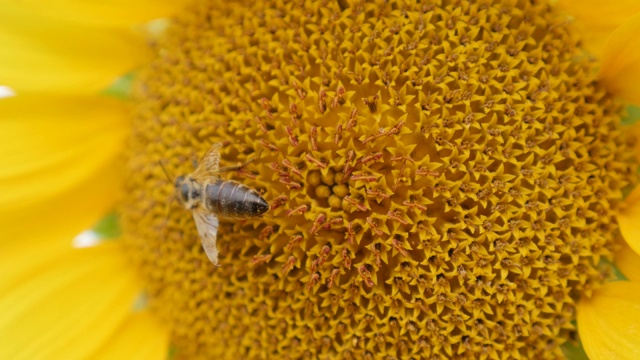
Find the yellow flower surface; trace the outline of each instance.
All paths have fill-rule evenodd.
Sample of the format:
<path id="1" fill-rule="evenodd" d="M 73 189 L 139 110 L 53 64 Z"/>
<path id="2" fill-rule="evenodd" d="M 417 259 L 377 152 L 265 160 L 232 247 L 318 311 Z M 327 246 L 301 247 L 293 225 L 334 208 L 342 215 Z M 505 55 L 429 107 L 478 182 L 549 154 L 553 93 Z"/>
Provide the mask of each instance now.
<path id="1" fill-rule="evenodd" d="M 168 351 L 168 330 L 146 310 L 134 310 L 134 304 L 140 301 L 141 285 L 121 243 L 89 249 L 72 249 L 72 239 L 111 210 L 121 195 L 121 150 L 129 130 L 128 109 L 124 102 L 97 95 L 95 90 L 104 88 L 151 53 L 143 42 L 130 40 L 137 38 L 136 32 L 125 32 L 123 18 L 115 20 L 116 12 L 96 11 L 96 7 L 71 1 L 39 3 L 36 9 L 26 1 L 2 3 L 0 10 L 0 36 L 4 49 L 0 55 L 0 83 L 11 87 L 19 95 L 0 100 L 0 237 L 0 302 L 3 310 L 0 319 L 0 359 L 165 359 Z M 130 7 L 127 19 L 145 21 L 160 14 L 154 11 L 136 12 Z M 139 6 L 148 7 L 158 2 L 139 1 Z M 107 24 L 110 15 L 115 23 Z"/>
<path id="2" fill-rule="evenodd" d="M 608 41 L 610 35 L 622 24 L 628 21 L 632 16 L 640 11 L 640 3 L 636 0 L 616 0 L 605 4 L 601 1 L 597 0 L 552 0 L 553 3 L 569 17 L 580 32 L 584 47 L 588 51 L 593 55 L 601 58 L 605 52 L 604 48 Z M 613 55 L 609 52 L 606 52 L 607 55 Z"/>
<path id="3" fill-rule="evenodd" d="M 631 40 L 640 33 L 640 11 L 635 16 L 617 29 L 609 38 L 608 42 L 605 46 L 605 56 L 603 56 L 602 71 L 602 76 L 604 84 L 613 92 L 619 94 L 625 100 L 638 105 L 640 104 L 640 88 L 634 85 L 640 83 L 640 71 L 635 70 L 640 68 L 640 48 L 635 40 Z"/>
<path id="4" fill-rule="evenodd" d="M 0 55 L 0 61 L 3 65 L 0 71 L 0 77 L 4 85 L 10 86 L 19 93 L 37 92 L 44 91 L 52 93 L 93 93 L 105 88 L 115 81 L 119 76 L 148 60 L 151 53 L 145 43 L 143 37 L 126 28 L 98 26 L 75 21 L 63 21 L 56 17 L 38 16 L 25 9 L 9 6 L 0 12 L 0 21 L 3 25 L 0 35 L 0 40 L 9 51 L 3 51 Z"/>
<path id="5" fill-rule="evenodd" d="M 118 338 L 118 334 L 124 330 L 120 328 L 131 315 L 132 306 L 140 286 L 135 280 L 136 274 L 126 263 L 122 250 L 112 245 L 80 250 L 69 250 L 48 264 L 52 270 L 43 272 L 35 272 L 27 279 L 23 279 L 10 290 L 4 293 L 0 304 L 4 310 L 0 322 L 0 327 L 13 329 L 3 333 L 0 354 L 3 359 L 80 359 L 89 358 L 101 353 L 100 348 L 110 337 Z M 162 349 L 163 333 L 157 326 L 153 333 L 133 335 L 139 338 L 154 335 L 158 337 L 153 343 L 153 347 Z M 141 321 L 135 318 L 128 321 L 139 327 Z M 141 322 L 153 322 L 152 318 Z M 144 348 L 145 342 L 139 343 Z"/>
<path id="6" fill-rule="evenodd" d="M 327 3 L 258 2 L 248 7 L 204 1 L 177 17 L 159 46 L 159 56 L 141 75 L 137 91 L 139 106 L 127 152 L 129 157 L 123 214 L 125 237 L 146 278 L 151 304 L 171 326 L 179 357 L 184 358 L 504 358 L 551 358 L 561 356 L 560 345 L 574 336 L 577 299 L 590 296 L 607 275 L 601 261 L 611 259 L 619 233 L 615 215 L 625 187 L 636 182 L 633 155 L 618 125 L 622 107 L 597 82 L 596 64 L 581 56 L 578 37 L 560 14 L 544 4 L 516 3 Z M 239 172 L 225 175 L 262 191 L 272 210 L 262 219 L 223 222 L 219 230 L 220 268 L 206 260 L 190 213 L 171 201 L 174 185 L 164 177 L 160 163 L 174 176 L 193 172 L 192 162 L 216 141 L 224 141 L 223 166 L 252 161 Z"/>
<path id="7" fill-rule="evenodd" d="M 640 310 L 640 283 L 614 282 L 607 284 L 597 291 L 596 295 L 591 299 L 582 301 L 578 307 L 578 321 L 580 325 L 580 334 L 586 350 L 592 359 L 637 359 L 640 355 L 640 351 L 637 340 L 640 335 L 637 318 L 628 314 L 637 314 Z M 611 309 L 624 309 L 624 311 L 616 311 Z M 594 308 L 600 311 L 588 311 Z M 620 333 L 620 329 L 625 329 L 624 333 Z M 582 311 L 585 307 L 587 311 Z"/>
<path id="8" fill-rule="evenodd" d="M 559 358 L 561 344 L 580 338 L 590 359 L 635 358 L 640 350 L 636 325 L 640 319 L 637 216 L 640 206 L 637 190 L 621 200 L 637 181 L 632 149 L 639 149 L 636 133 L 619 126 L 625 102 L 638 104 L 638 2 L 522 1 L 337 2 L 259 1 L 248 5 L 201 1 L 173 17 L 163 39 L 152 38 L 144 22 L 168 15 L 184 5 L 174 1 L 5 1 L 0 8 L 0 85 L 10 86 L 18 96 L 0 100 L 0 309 L 0 359 L 165 359 L 172 341 L 176 358 L 353 358 Z M 166 167 L 171 177 L 192 172 L 194 162 L 214 141 L 224 142 L 223 166 L 249 162 L 241 171 L 221 175 L 260 190 L 272 208 L 262 219 L 223 221 L 218 235 L 221 267 L 212 266 L 204 254 L 190 214 L 172 201 L 173 187 L 161 169 Z M 112 209 L 119 201 L 126 238 L 83 249 L 72 248 L 72 239 Z M 128 104 L 101 94 L 120 76 L 138 69 L 151 59 L 136 82 L 137 110 L 131 125 Z M 629 281 L 609 282 L 611 259 Z"/>

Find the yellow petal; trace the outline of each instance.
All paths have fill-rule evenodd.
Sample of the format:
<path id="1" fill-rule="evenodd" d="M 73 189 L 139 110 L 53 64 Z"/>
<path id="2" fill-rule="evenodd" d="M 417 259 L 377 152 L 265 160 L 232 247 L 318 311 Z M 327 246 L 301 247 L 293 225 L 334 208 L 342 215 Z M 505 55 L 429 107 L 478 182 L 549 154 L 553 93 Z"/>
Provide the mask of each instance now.
<path id="1" fill-rule="evenodd" d="M 640 104 L 640 64 L 640 27 L 640 13 L 637 13 L 613 32 L 609 38 L 604 48 L 600 76 L 602 82 L 607 88 L 610 91 L 624 100 L 634 104 Z"/>
<path id="2" fill-rule="evenodd" d="M 123 249 L 114 243 L 85 249 L 72 249 L 44 271 L 37 274 L 5 292 L 0 297 L 0 342 L 0 359 L 85 359 L 105 344 L 130 313 L 139 289 L 134 270 L 128 265 Z M 6 261 L 5 255 L 1 254 L 0 261 Z"/>
<path id="3" fill-rule="evenodd" d="M 626 21 L 634 14 L 640 11 L 640 2 L 636 0 L 617 0 L 606 3 L 606 16 L 603 16 L 603 2 L 598 0 L 558 0 L 557 5 L 563 12 L 576 20 L 575 24 L 578 29 L 583 40 L 585 48 L 597 57 L 601 57 L 606 42 L 609 36 L 613 33 L 615 29 Z"/>
<path id="4" fill-rule="evenodd" d="M 18 97 L 0 100 L 0 198 L 0 218 L 4 224 L 0 228 L 0 242 L 3 254 L 10 255 L 10 262 L 0 262 L 0 276 L 16 275 L 24 273 L 27 269 L 38 270 L 37 265 L 70 247 L 73 237 L 94 224 L 114 206 L 120 186 L 120 180 L 123 170 L 118 158 L 127 132 L 126 108 L 120 101 L 104 98 L 77 98 L 33 96 Z"/>
<path id="5" fill-rule="evenodd" d="M 618 268 L 629 280 L 633 281 L 640 282 L 640 256 L 634 251 L 625 243 L 615 254 L 615 263 Z"/>
<path id="6" fill-rule="evenodd" d="M 578 303 L 577 312 L 578 329 L 585 351 L 591 360 L 627 359 L 632 360 L 640 358 L 640 295 L 640 283 L 622 281 L 606 283 L 603 288 L 596 291 L 591 299 L 583 299 Z"/>
<path id="7" fill-rule="evenodd" d="M 113 338 L 91 358 L 95 360 L 119 360 L 123 359 L 134 360 L 162 360 L 167 358 L 169 341 L 168 336 L 168 329 L 164 328 L 154 316 L 147 311 L 143 311 L 132 314 L 124 325 L 118 330 Z"/>
<path id="8" fill-rule="evenodd" d="M 105 0 L 97 1 L 75 0 L 52 0 L 44 1 L 30 0 L 12 1 L 2 0 L 0 4 L 0 8 L 18 11 L 29 12 L 34 15 L 53 17 L 89 24 L 118 25 L 140 23 L 155 19 L 169 16 L 184 5 L 183 1 L 156 0 L 140 0 L 136 1 L 122 0 Z"/>
<path id="9" fill-rule="evenodd" d="M 0 125 L 0 153 L 6 156 L 0 156 L 0 201 L 4 207 L 27 207 L 37 204 L 45 197 L 80 183 L 115 157 L 122 149 L 124 139 L 127 133 L 127 106 L 123 102 L 105 97 L 69 97 L 18 96 L 0 100 L 0 117 L 3 121 Z"/>
<path id="10" fill-rule="evenodd" d="M 617 217 L 621 232 L 626 242 L 636 253 L 640 254 L 640 186 L 634 189 L 627 197 L 625 200 L 625 206 L 619 210 Z"/>
<path id="11" fill-rule="evenodd" d="M 108 166 L 86 182 L 52 198 L 44 200 L 39 205 L 29 209 L 20 209 L 13 212 L 9 209 L 1 208 L 3 224 L 0 228 L 0 243 L 2 247 L 2 253 L 6 256 L 6 260 L 0 262 L 0 294 L 4 291 L 5 287 L 22 282 L 26 278 L 46 270 L 51 266 L 51 262 L 71 247 L 73 238 L 83 230 L 92 226 L 113 207 L 115 189 L 120 179 L 112 172 L 118 163 L 112 166 Z"/>
<path id="12" fill-rule="evenodd" d="M 94 93 L 109 86 L 120 76 L 144 63 L 149 59 L 150 51 L 142 36 L 126 28 L 94 26 L 36 15 L 30 12 L 16 11 L 11 8 L 0 8 L 0 43 L 3 49 L 0 53 L 0 84 L 11 87 L 19 93 L 42 91 L 54 93 Z"/>

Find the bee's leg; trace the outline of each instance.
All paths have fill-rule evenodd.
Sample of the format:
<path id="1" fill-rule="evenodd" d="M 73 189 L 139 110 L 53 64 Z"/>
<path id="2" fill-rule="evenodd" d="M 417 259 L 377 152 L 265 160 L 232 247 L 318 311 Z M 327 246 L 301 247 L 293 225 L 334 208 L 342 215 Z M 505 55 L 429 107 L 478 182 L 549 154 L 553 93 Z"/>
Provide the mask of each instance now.
<path id="1" fill-rule="evenodd" d="M 240 165 L 232 166 L 221 167 L 218 172 L 220 173 L 232 171 L 236 171 L 241 169 L 248 164 L 254 161 L 256 159 L 254 158 L 253 158 L 249 160 Z"/>
<path id="2" fill-rule="evenodd" d="M 192 161 L 192 163 L 194 170 L 198 168 L 198 162 L 197 158 L 193 158 Z"/>

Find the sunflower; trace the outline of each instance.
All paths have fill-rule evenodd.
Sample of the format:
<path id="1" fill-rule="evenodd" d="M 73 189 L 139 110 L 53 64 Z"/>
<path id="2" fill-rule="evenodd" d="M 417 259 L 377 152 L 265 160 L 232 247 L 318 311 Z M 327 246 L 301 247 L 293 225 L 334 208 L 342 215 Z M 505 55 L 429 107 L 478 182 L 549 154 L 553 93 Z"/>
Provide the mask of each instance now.
<path id="1" fill-rule="evenodd" d="M 4 4 L 0 14 L 4 50 L 0 56 L 1 81 L 16 94 L 2 100 L 2 217 L 0 358 L 167 358 L 171 342 L 178 358 L 557 358 L 580 340 L 589 359 L 636 358 L 640 353 L 637 324 L 640 319 L 640 226 L 640 188 L 636 188 L 637 126 L 629 125 L 640 101 L 640 51 L 635 34 L 640 33 L 640 6 L 631 0 L 602 7 L 601 2 L 562 0 L 552 3 L 527 1 L 338 2 L 258 1 L 251 5 L 199 1 L 183 9 L 168 2 L 21 2 Z M 262 191 L 272 208 L 262 219 L 221 222 L 219 231 L 220 267 L 213 267 L 202 250 L 190 214 L 171 201 L 173 186 L 161 168 L 173 177 L 193 171 L 192 162 L 215 141 L 223 142 L 222 162 L 245 164 L 240 171 L 222 174 Z M 105 235 L 105 217 L 116 207 L 122 231 Z"/>

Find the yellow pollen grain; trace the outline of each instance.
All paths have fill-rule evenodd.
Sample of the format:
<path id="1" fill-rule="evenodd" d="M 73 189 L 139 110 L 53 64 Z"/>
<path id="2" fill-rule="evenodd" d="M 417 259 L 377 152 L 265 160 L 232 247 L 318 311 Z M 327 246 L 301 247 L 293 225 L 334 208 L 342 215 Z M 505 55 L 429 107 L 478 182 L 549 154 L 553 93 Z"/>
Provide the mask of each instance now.
<path id="1" fill-rule="evenodd" d="M 315 193 L 316 197 L 321 198 L 328 198 L 331 194 L 331 189 L 326 185 L 320 185 L 316 187 L 315 188 Z"/>
<path id="2" fill-rule="evenodd" d="M 332 190 L 335 195 L 340 198 L 344 198 L 349 192 L 349 190 L 347 186 L 343 184 L 341 184 L 333 186 Z"/>
<path id="3" fill-rule="evenodd" d="M 340 197 L 335 195 L 330 195 L 328 199 L 328 203 L 330 207 L 334 210 L 340 209 L 342 206 L 342 201 Z"/>
<path id="4" fill-rule="evenodd" d="M 322 174 L 322 182 L 327 185 L 330 186 L 334 184 L 335 182 L 335 172 L 333 169 L 329 169 L 326 174 Z"/>
<path id="5" fill-rule="evenodd" d="M 313 171 L 308 174 L 306 181 L 308 186 L 312 187 L 316 187 L 322 183 L 322 176 L 320 172 L 318 171 Z"/>
<path id="6" fill-rule="evenodd" d="M 138 108 L 128 152 L 127 194 L 122 209 L 124 236 L 143 275 L 150 305 L 170 326 L 177 359 L 316 359 L 503 358 L 542 359 L 563 357 L 558 346 L 574 335 L 575 302 L 603 281 L 602 260 L 610 259 L 619 231 L 614 215 L 624 187 L 635 183 L 635 165 L 619 125 L 621 108 L 597 83 L 594 64 L 581 55 L 580 40 L 566 20 L 544 1 L 329 1 L 256 1 L 245 4 L 206 0 L 178 14 L 157 45 L 157 59 L 142 71 L 136 89 Z M 173 176 L 192 173 L 194 162 L 216 141 L 223 141 L 222 167 L 248 162 L 242 170 L 220 175 L 259 190 L 272 207 L 261 219 L 222 220 L 218 231 L 219 267 L 211 265 L 203 251 L 191 214 L 172 200 L 173 186 L 157 163 L 162 163 Z"/>

